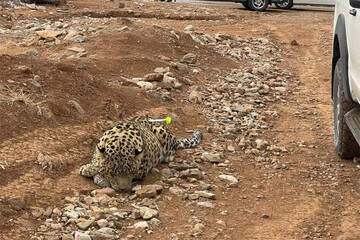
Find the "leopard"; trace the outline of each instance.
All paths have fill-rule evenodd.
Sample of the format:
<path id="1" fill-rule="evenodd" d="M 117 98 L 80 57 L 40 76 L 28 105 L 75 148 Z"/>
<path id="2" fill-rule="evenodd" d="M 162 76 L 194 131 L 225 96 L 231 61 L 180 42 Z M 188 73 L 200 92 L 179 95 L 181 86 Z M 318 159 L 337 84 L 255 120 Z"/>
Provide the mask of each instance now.
<path id="1" fill-rule="evenodd" d="M 151 121 L 150 116 L 137 116 L 118 124 L 105 132 L 99 141 L 96 147 L 90 163 L 80 166 L 79 173 L 82 177 L 93 178 L 94 183 L 101 188 L 110 187 L 118 191 L 129 190 L 134 182 L 143 180 L 147 176 L 151 169 L 162 163 L 167 163 L 173 160 L 177 150 L 182 149 L 194 148 L 200 144 L 203 134 L 201 130 L 196 129 L 189 138 L 177 138 L 164 123 Z"/>

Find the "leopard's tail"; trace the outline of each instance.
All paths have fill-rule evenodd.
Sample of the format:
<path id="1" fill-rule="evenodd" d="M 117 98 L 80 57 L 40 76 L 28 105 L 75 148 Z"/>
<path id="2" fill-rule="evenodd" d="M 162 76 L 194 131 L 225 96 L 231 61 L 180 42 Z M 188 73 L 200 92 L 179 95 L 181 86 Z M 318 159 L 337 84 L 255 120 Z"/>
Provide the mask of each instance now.
<path id="1" fill-rule="evenodd" d="M 181 138 L 176 139 L 177 143 L 177 149 L 186 149 L 195 147 L 200 144 L 200 143 L 202 139 L 202 131 L 197 129 L 198 130 L 195 130 L 191 137 L 187 138 L 179 139 Z"/>

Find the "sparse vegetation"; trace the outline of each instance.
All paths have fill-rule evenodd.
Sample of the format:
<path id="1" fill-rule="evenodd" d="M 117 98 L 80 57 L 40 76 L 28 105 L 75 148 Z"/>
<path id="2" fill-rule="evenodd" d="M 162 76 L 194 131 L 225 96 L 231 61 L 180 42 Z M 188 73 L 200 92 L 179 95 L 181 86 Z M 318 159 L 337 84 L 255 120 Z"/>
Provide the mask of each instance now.
<path id="1" fill-rule="evenodd" d="M 6 102 L 12 105 L 15 103 L 22 103 L 26 105 L 34 105 L 34 103 L 32 99 L 31 100 L 31 95 L 24 92 L 23 89 L 18 90 L 14 90 L 9 88 L 6 89 L 6 94 L 0 93 L 0 102 Z"/>

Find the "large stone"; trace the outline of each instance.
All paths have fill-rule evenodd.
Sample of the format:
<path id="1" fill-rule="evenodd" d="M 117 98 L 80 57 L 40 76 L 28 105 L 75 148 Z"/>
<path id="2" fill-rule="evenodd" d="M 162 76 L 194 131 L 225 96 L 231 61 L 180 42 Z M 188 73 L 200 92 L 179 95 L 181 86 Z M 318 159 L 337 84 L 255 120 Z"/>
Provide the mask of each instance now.
<path id="1" fill-rule="evenodd" d="M 192 53 L 189 53 L 185 55 L 180 62 L 182 63 L 191 64 L 195 64 L 197 61 L 197 57 L 196 55 Z"/>
<path id="2" fill-rule="evenodd" d="M 79 213 L 77 211 L 71 210 L 70 211 L 66 211 L 64 214 L 64 216 L 69 217 L 67 218 L 75 219 L 79 218 Z"/>
<path id="3" fill-rule="evenodd" d="M 75 233 L 75 237 L 74 240 L 91 240 L 91 237 L 87 234 L 76 231 Z"/>
<path id="4" fill-rule="evenodd" d="M 147 222 L 145 221 L 142 221 L 138 222 L 134 224 L 134 228 L 148 228 L 149 226 Z"/>
<path id="5" fill-rule="evenodd" d="M 137 191 L 136 190 L 136 194 L 135 192 L 136 196 L 137 196 L 141 198 L 149 198 L 153 197 L 157 195 L 156 190 L 150 189 L 141 189 Z"/>
<path id="6" fill-rule="evenodd" d="M 141 218 L 140 211 L 141 210 L 136 209 L 134 210 L 133 210 L 131 214 L 131 218 L 135 220 Z"/>
<path id="7" fill-rule="evenodd" d="M 148 220 L 154 217 L 158 216 L 158 211 L 147 207 L 141 207 L 140 210 L 140 214 L 141 216 L 144 220 Z"/>
<path id="8" fill-rule="evenodd" d="M 33 87 L 33 89 L 35 89 L 41 93 L 44 94 L 44 92 L 42 86 L 39 82 L 34 79 L 31 79 L 27 81 L 29 85 Z"/>
<path id="9" fill-rule="evenodd" d="M 44 213 L 45 212 L 43 208 L 39 207 L 31 207 L 31 215 L 32 213 L 33 217 L 38 218 L 42 217 Z"/>
<path id="10" fill-rule="evenodd" d="M 183 196 L 185 193 L 186 192 L 185 189 L 175 186 L 174 187 L 170 187 L 169 190 L 169 192 L 175 195 L 179 196 Z"/>
<path id="11" fill-rule="evenodd" d="M 178 171 L 181 171 L 186 170 L 191 168 L 193 167 L 189 164 L 185 163 L 181 163 L 171 162 L 169 165 L 169 167 L 174 169 Z"/>
<path id="12" fill-rule="evenodd" d="M 153 219 L 149 220 L 149 223 L 150 225 L 159 226 L 161 225 L 161 221 L 160 220 L 156 218 L 151 218 Z"/>
<path id="13" fill-rule="evenodd" d="M 81 43 L 85 42 L 86 38 L 85 36 L 81 35 L 77 35 L 73 37 L 69 40 L 72 42 L 77 43 Z"/>
<path id="14" fill-rule="evenodd" d="M 211 163 L 220 163 L 220 158 L 219 154 L 205 153 L 202 154 L 202 155 L 204 159 L 210 162 Z"/>
<path id="15" fill-rule="evenodd" d="M 67 35 L 65 36 L 64 41 L 70 41 L 74 36 L 79 35 L 79 32 L 74 30 L 69 30 Z"/>
<path id="16" fill-rule="evenodd" d="M 29 50 L 27 51 L 26 51 L 15 54 L 16 57 L 24 58 L 29 59 L 35 59 L 39 58 L 40 55 L 38 51 L 36 50 Z"/>
<path id="17" fill-rule="evenodd" d="M 200 234 L 204 231 L 205 227 L 203 224 L 199 223 L 197 223 L 194 227 L 192 231 L 193 234 Z"/>
<path id="18" fill-rule="evenodd" d="M 97 221 L 97 224 L 100 228 L 107 227 L 108 223 L 109 222 L 105 219 L 101 219 Z"/>
<path id="19" fill-rule="evenodd" d="M 84 221 L 77 223 L 78 228 L 85 231 L 86 230 L 93 224 L 93 221 L 91 220 L 87 220 L 85 221 Z"/>
<path id="20" fill-rule="evenodd" d="M 100 228 L 98 231 L 98 232 L 109 235 L 113 235 L 114 233 L 114 229 L 107 227 L 103 227 L 104 228 Z"/>
<path id="21" fill-rule="evenodd" d="M 80 115 L 84 115 L 85 113 L 85 112 L 81 106 L 78 102 L 74 100 L 70 100 L 69 103 L 69 104 L 75 108 L 78 112 Z"/>
<path id="22" fill-rule="evenodd" d="M 164 67 L 159 67 L 155 69 L 154 72 L 157 73 L 164 74 L 168 72 L 170 72 L 170 71 L 169 67 L 163 68 Z"/>
<path id="23" fill-rule="evenodd" d="M 197 194 L 202 197 L 212 199 L 216 199 L 216 198 L 215 194 L 207 191 L 195 191 L 195 194 Z"/>
<path id="24" fill-rule="evenodd" d="M 92 231 L 90 234 L 91 239 L 94 240 L 111 240 L 116 239 L 114 234 L 108 234 L 97 231 Z"/>
<path id="25" fill-rule="evenodd" d="M 261 139 L 257 139 L 255 142 L 256 144 L 256 148 L 260 150 L 265 150 L 266 148 L 269 144 L 268 142 Z"/>
<path id="26" fill-rule="evenodd" d="M 229 182 L 234 184 L 238 183 L 238 181 L 234 176 L 230 175 L 219 175 L 219 177 L 220 179 L 229 181 Z"/>
<path id="27" fill-rule="evenodd" d="M 153 197 L 162 192 L 163 188 L 161 185 L 157 185 L 156 184 L 152 185 L 138 185 L 131 190 L 134 191 L 136 195 L 137 196 L 141 198 L 149 198 Z"/>
<path id="28" fill-rule="evenodd" d="M 72 234 L 67 233 L 69 234 L 64 234 L 61 236 L 61 240 L 74 240 L 74 236 L 73 238 Z"/>
<path id="29" fill-rule="evenodd" d="M 32 69 L 30 67 L 22 65 L 23 66 L 19 66 L 18 68 L 21 73 L 25 74 L 29 74 L 33 73 Z"/>
<path id="30" fill-rule="evenodd" d="M 68 50 L 73 52 L 80 53 L 84 53 L 86 50 L 84 48 L 76 47 L 69 47 Z"/>
<path id="31" fill-rule="evenodd" d="M 161 73 L 148 73 L 150 74 L 146 74 L 143 78 L 144 81 L 150 82 L 155 81 L 159 81 L 159 82 L 163 80 L 164 75 Z"/>
<path id="32" fill-rule="evenodd" d="M 194 32 L 195 30 L 194 26 L 192 25 L 187 25 L 184 29 L 185 32 Z"/>
<path id="33" fill-rule="evenodd" d="M 215 205 L 210 202 L 199 202 L 198 201 L 197 206 L 201 207 L 214 209 L 215 207 Z"/>
<path id="34" fill-rule="evenodd" d="M 180 172 L 179 177 L 182 178 L 195 178 L 199 180 L 203 178 L 203 176 L 200 170 L 196 168 L 192 169 L 188 169 Z"/>
<path id="35" fill-rule="evenodd" d="M 13 198 L 9 198 L 7 201 L 11 208 L 17 211 L 22 210 L 28 209 L 28 205 L 26 201 L 23 197 L 11 197 Z"/>
<path id="36" fill-rule="evenodd" d="M 138 81 L 136 84 L 143 89 L 148 90 L 152 90 L 153 88 L 153 84 L 150 82 L 142 81 Z"/>
<path id="37" fill-rule="evenodd" d="M 62 34 L 62 31 L 45 30 L 41 31 L 36 31 L 36 34 L 42 39 L 54 39 Z"/>
<path id="38" fill-rule="evenodd" d="M 161 176 L 165 179 L 169 179 L 169 178 L 173 177 L 173 174 L 169 168 L 165 168 L 160 171 L 161 172 Z"/>
<path id="39" fill-rule="evenodd" d="M 203 102 L 203 94 L 197 91 L 191 91 L 189 97 L 189 101 L 193 103 L 197 103 L 198 104 Z"/>
<path id="40" fill-rule="evenodd" d="M 110 197 L 115 197 L 116 193 L 114 189 L 110 188 L 104 188 L 100 189 L 97 189 L 91 192 L 91 195 L 94 196 L 100 195 L 104 195 L 104 194 L 109 196 Z"/>
<path id="41" fill-rule="evenodd" d="M 182 72 L 188 73 L 188 67 L 187 65 L 183 63 L 178 62 L 176 63 L 175 64 L 175 68 Z"/>

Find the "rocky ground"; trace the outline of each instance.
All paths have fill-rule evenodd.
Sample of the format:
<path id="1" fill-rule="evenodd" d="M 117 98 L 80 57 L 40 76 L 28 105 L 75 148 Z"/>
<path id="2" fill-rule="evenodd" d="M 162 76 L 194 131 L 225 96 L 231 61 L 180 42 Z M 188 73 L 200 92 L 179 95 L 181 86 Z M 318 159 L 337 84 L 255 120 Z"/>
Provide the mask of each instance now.
<path id="1" fill-rule="evenodd" d="M 332 9 L 315 9 L 303 8 L 285 12 L 271 8 L 265 13 L 255 13 L 243 10 L 239 5 L 210 7 L 172 3 L 77 0 L 56 6 L 27 4 L 7 1 L 0 2 L 0 126 L 2 133 L 0 137 L 0 239 L 7 239 L 215 239 L 359 239 L 359 213 L 358 163 L 340 160 L 333 151 L 330 89 L 332 21 Z M 204 139 L 198 148 L 179 151 L 174 161 L 154 168 L 144 181 L 136 183 L 130 192 L 116 192 L 111 189 L 98 189 L 91 180 L 78 175 L 79 166 L 90 161 L 93 150 L 102 132 L 122 120 L 143 113 L 159 118 L 171 115 L 173 122 L 169 127 L 180 137 L 185 137 L 198 127 L 204 131 Z"/>

